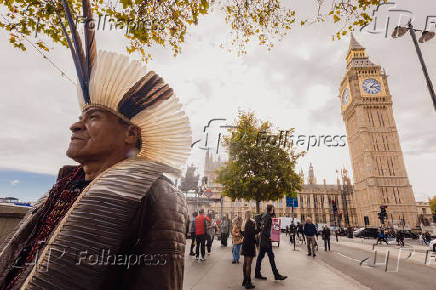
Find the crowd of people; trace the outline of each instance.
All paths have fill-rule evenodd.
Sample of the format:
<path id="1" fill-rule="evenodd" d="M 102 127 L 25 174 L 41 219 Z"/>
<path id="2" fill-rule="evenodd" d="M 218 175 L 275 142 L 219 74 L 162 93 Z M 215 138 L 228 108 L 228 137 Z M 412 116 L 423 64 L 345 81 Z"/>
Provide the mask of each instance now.
<path id="1" fill-rule="evenodd" d="M 227 247 L 228 239 L 231 233 L 232 249 L 232 254 L 231 256 L 232 264 L 240 264 L 240 256 L 243 256 L 243 279 L 242 286 L 247 289 L 251 289 L 255 288 L 252 282 L 251 276 L 253 260 L 256 257 L 254 278 L 266 281 L 267 277 L 263 276 L 261 271 L 263 259 L 267 254 L 275 280 L 283 280 L 288 277 L 280 274 L 277 268 L 273 251 L 271 238 L 272 218 L 275 217 L 273 205 L 268 205 L 266 213 L 253 218 L 251 211 L 246 211 L 243 218 L 238 215 L 231 221 L 227 215 L 223 215 L 220 219 L 216 219 L 214 212 L 209 212 L 206 216 L 203 209 L 193 213 L 189 228 L 191 238 L 190 255 L 195 257 L 195 261 L 205 261 L 206 248 L 209 256 L 216 235 L 221 242 L 221 247 Z M 285 230 L 286 236 L 289 236 L 289 242 L 294 244 L 298 242 L 307 246 L 307 255 L 314 258 L 318 249 L 318 237 L 320 234 L 324 245 L 324 251 L 329 252 L 331 248 L 330 237 L 331 239 L 331 230 L 327 225 L 323 225 L 322 228 L 318 228 L 318 224 L 313 224 L 312 220 L 309 216 L 303 223 L 291 223 Z M 395 237 L 398 245 L 404 246 L 404 233 L 400 230 L 392 232 L 391 229 L 386 229 L 380 226 L 378 235 L 377 244 L 384 242 L 388 245 L 388 239 Z M 426 243 L 429 235 L 424 234 L 419 238 Z M 335 230 L 336 237 L 341 234 L 339 230 Z"/>
<path id="2" fill-rule="evenodd" d="M 247 289 L 251 289 L 255 288 L 251 279 L 251 271 L 253 260 L 257 255 L 254 278 L 264 280 L 268 279 L 262 275 L 261 268 L 263 259 L 267 254 L 275 280 L 283 280 L 288 277 L 280 274 L 277 268 L 272 248 L 271 235 L 272 218 L 275 217 L 274 207 L 268 204 L 266 213 L 260 216 L 258 220 L 254 220 L 250 211 L 245 211 L 244 218 L 237 216 L 231 221 L 227 215 L 222 216 L 221 219 L 216 219 L 214 212 L 209 212 L 206 216 L 203 209 L 193 213 L 191 220 L 188 225 L 187 233 L 189 233 L 191 240 L 190 251 L 189 255 L 194 256 L 195 261 L 202 262 L 206 261 L 206 249 L 209 256 L 212 250 L 212 244 L 218 231 L 221 242 L 221 247 L 226 247 L 230 232 L 232 236 L 232 264 L 239 264 L 241 255 L 244 257 L 242 270 L 243 276 L 242 286 Z M 259 247 L 256 252 L 256 245 Z"/>
<path id="3" fill-rule="evenodd" d="M 231 221 L 226 214 L 219 219 L 215 219 L 215 215 L 212 211 L 205 215 L 203 209 L 193 213 L 187 231 L 190 235 L 191 240 L 190 251 L 190 255 L 195 257 L 196 261 L 202 262 L 206 261 L 206 249 L 209 256 L 212 249 L 212 245 L 218 230 L 221 243 L 221 247 L 227 247 L 230 232 L 232 236 L 232 264 L 240 264 L 240 257 L 244 256 L 242 269 L 243 275 L 242 286 L 249 290 L 255 288 L 252 282 L 251 275 L 253 260 L 256 256 L 256 245 L 258 245 L 258 253 L 255 268 L 254 278 L 264 280 L 268 279 L 261 273 L 261 262 L 267 254 L 275 280 L 283 280 L 288 277 L 280 274 L 275 263 L 275 257 L 272 249 L 271 232 L 272 219 L 275 215 L 273 205 L 267 205 L 267 212 L 260 217 L 259 222 L 253 219 L 251 211 L 245 211 L 244 218 L 237 216 Z"/>

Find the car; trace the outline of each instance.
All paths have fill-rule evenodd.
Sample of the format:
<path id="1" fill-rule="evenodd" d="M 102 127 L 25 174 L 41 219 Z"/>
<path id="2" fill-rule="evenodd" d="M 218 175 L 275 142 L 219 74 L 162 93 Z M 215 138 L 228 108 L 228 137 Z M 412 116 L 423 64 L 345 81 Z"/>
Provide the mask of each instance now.
<path id="1" fill-rule="evenodd" d="M 358 228 L 353 231 L 353 235 L 357 237 L 357 235 L 365 229 L 363 226 L 362 228 Z"/>
<path id="2" fill-rule="evenodd" d="M 401 231 L 405 234 L 404 235 L 405 238 L 418 239 L 419 236 L 415 233 L 410 230 L 403 230 L 405 231 Z"/>
<path id="3" fill-rule="evenodd" d="M 365 228 L 357 233 L 356 233 L 355 237 L 368 238 L 377 238 L 378 236 L 378 228 Z"/>

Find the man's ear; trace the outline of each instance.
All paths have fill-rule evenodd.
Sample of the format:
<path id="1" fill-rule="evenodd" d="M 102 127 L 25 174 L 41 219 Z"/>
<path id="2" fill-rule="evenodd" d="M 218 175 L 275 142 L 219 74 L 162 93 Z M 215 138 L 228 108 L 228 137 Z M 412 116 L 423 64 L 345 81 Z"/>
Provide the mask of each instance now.
<path id="1" fill-rule="evenodd" d="M 130 145 L 136 146 L 137 143 L 139 138 L 140 138 L 140 129 L 137 127 L 133 125 L 129 125 L 127 130 L 126 135 L 125 142 Z"/>

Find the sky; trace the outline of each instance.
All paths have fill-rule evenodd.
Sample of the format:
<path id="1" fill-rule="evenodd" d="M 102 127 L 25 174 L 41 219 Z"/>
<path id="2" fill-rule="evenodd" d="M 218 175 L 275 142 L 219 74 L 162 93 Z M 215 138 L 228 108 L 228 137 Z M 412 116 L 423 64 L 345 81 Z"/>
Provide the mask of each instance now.
<path id="1" fill-rule="evenodd" d="M 188 163 L 197 166 L 202 175 L 205 136 L 203 129 L 212 118 L 226 119 L 211 123 L 207 146 L 216 151 L 217 132 L 224 132 L 219 126 L 231 124 L 240 110 L 254 112 L 258 118 L 272 122 L 279 131 L 295 128 L 295 134 L 314 135 L 346 135 L 345 125 L 342 119 L 338 88 L 345 73 L 345 59 L 349 44 L 349 37 L 333 42 L 330 36 L 336 32 L 337 26 L 328 23 L 314 24 L 301 28 L 298 23 L 271 51 L 253 45 L 249 47 L 247 55 L 239 57 L 219 47 L 228 37 L 228 28 L 219 12 L 200 18 L 198 26 L 190 28 L 180 55 L 173 57 L 169 49 L 151 48 L 152 60 L 146 65 L 150 70 L 154 70 L 168 82 L 182 102 L 191 122 L 194 141 L 201 140 L 193 149 Z M 2 125 L 0 132 L 0 196 L 15 196 L 24 201 L 34 201 L 51 187 L 61 166 L 75 163 L 64 155 L 70 138 L 69 127 L 80 114 L 76 96 L 76 87 L 56 70 L 32 48 L 22 52 L 8 44 L 8 34 L 0 30 L 0 118 Z M 354 33 L 356 39 L 365 47 L 371 60 L 386 69 L 390 91 L 393 97 L 393 110 L 408 176 L 417 200 L 424 200 L 436 194 L 434 183 L 436 158 L 436 115 L 411 38 L 407 35 L 399 39 L 392 39 L 390 35 L 395 23 L 406 20 L 397 13 L 387 8 L 409 10 L 416 28 L 423 29 L 427 16 L 436 15 L 436 4 L 431 0 L 415 1 L 398 1 L 394 4 L 382 7 L 378 13 L 376 25 Z M 312 162 L 318 183 L 322 183 L 324 178 L 328 184 L 336 184 L 336 171 L 344 167 L 353 175 L 348 147 L 320 147 L 311 148 L 297 164 L 297 171 L 303 169 L 307 177 L 308 166 Z M 97 48 L 125 54 L 126 43 L 121 32 L 97 31 Z M 74 66 L 67 48 L 54 45 L 49 55 L 50 59 L 75 81 Z M 436 39 L 420 46 L 431 77 L 436 83 Z M 297 11 L 297 18 L 313 15 L 315 8 L 312 1 L 297 0 L 290 3 Z M 388 37 L 385 37 L 383 27 L 389 17 Z M 430 30 L 436 30 L 434 22 Z M 221 157 L 225 153 L 220 147 Z"/>

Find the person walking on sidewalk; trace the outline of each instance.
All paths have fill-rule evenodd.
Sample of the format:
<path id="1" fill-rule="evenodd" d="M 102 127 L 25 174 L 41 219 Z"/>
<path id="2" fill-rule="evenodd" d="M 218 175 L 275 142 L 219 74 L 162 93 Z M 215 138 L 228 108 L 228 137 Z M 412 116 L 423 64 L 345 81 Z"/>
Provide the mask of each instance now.
<path id="1" fill-rule="evenodd" d="M 207 244 L 206 244 L 208 255 L 210 255 L 213 241 L 214 241 L 216 229 L 216 221 L 213 213 L 209 213 L 208 216 L 208 217 L 210 221 L 208 224 L 207 233 Z"/>
<path id="2" fill-rule="evenodd" d="M 380 243 L 384 241 L 387 245 L 389 245 L 386 239 L 385 232 L 385 231 L 382 227 L 378 230 L 380 231 L 379 234 L 379 235 L 376 245 L 380 244 L 379 243 L 380 241 Z"/>
<path id="3" fill-rule="evenodd" d="M 251 289 L 255 288 L 251 281 L 251 268 L 253 259 L 256 255 L 255 240 L 255 235 L 259 233 L 261 229 L 256 227 L 255 221 L 251 219 L 251 211 L 245 211 L 245 218 L 241 229 L 241 233 L 243 236 L 243 240 L 241 253 L 244 257 L 243 272 L 243 281 L 242 286 L 245 286 L 246 289 Z"/>
<path id="4" fill-rule="evenodd" d="M 276 280 L 283 280 L 288 277 L 280 275 L 276 266 L 272 249 L 272 244 L 270 236 L 271 234 L 272 217 L 274 214 L 274 209 L 273 205 L 269 204 L 267 206 L 267 211 L 262 217 L 262 223 L 261 221 L 262 226 L 260 234 L 260 247 L 259 254 L 256 261 L 255 274 L 255 278 L 259 279 L 266 280 L 267 278 L 261 275 L 261 266 L 262 260 L 267 253 L 269 260 L 270 264 Z"/>
<path id="5" fill-rule="evenodd" d="M 204 216 L 204 209 L 200 209 L 199 211 L 199 215 L 196 217 L 195 222 L 195 226 L 196 244 L 197 242 L 196 249 L 196 259 L 198 262 L 200 251 L 201 249 L 201 254 L 202 258 L 199 260 L 204 261 L 205 261 L 205 245 L 207 230 L 207 221 L 209 218 Z"/>
<path id="6" fill-rule="evenodd" d="M 298 223 L 297 226 L 297 235 L 301 241 L 301 239 L 302 239 L 305 244 L 306 242 L 304 232 L 303 225 L 300 223 Z M 300 237 L 301 234 L 301 238 Z"/>
<path id="7" fill-rule="evenodd" d="M 310 217 L 308 217 L 304 226 L 304 235 L 306 236 L 307 242 L 308 256 L 312 256 L 311 255 L 314 257 L 316 256 L 315 251 L 316 240 L 315 239 L 316 232 L 316 228 L 312 221 Z"/>
<path id="8" fill-rule="evenodd" d="M 292 223 L 289 228 L 290 234 L 289 232 L 290 238 L 290 243 L 295 243 L 296 227 L 294 223 L 292 221 Z"/>
<path id="9" fill-rule="evenodd" d="M 193 251 L 195 244 L 196 239 L 195 230 L 195 218 L 197 217 L 198 213 L 196 212 L 195 211 L 192 215 L 193 218 L 190 224 L 190 229 L 191 243 L 190 252 L 190 256 L 195 256 L 195 253 Z"/>
<path id="10" fill-rule="evenodd" d="M 324 241 L 325 251 L 327 251 L 327 245 L 330 252 L 330 227 L 329 229 L 327 225 L 324 225 L 324 227 L 322 231 L 322 238 Z"/>
<path id="11" fill-rule="evenodd" d="M 233 254 L 232 264 L 239 264 L 240 254 L 240 250 L 242 245 L 243 239 L 243 237 L 241 233 L 242 219 L 242 218 L 238 216 L 233 220 L 232 237 L 232 241 L 233 247 L 232 256 Z"/>
<path id="12" fill-rule="evenodd" d="M 229 234 L 230 225 L 229 224 L 229 220 L 227 214 L 222 217 L 222 218 L 220 230 L 221 234 L 221 246 L 223 247 L 227 247 L 227 242 Z"/>

